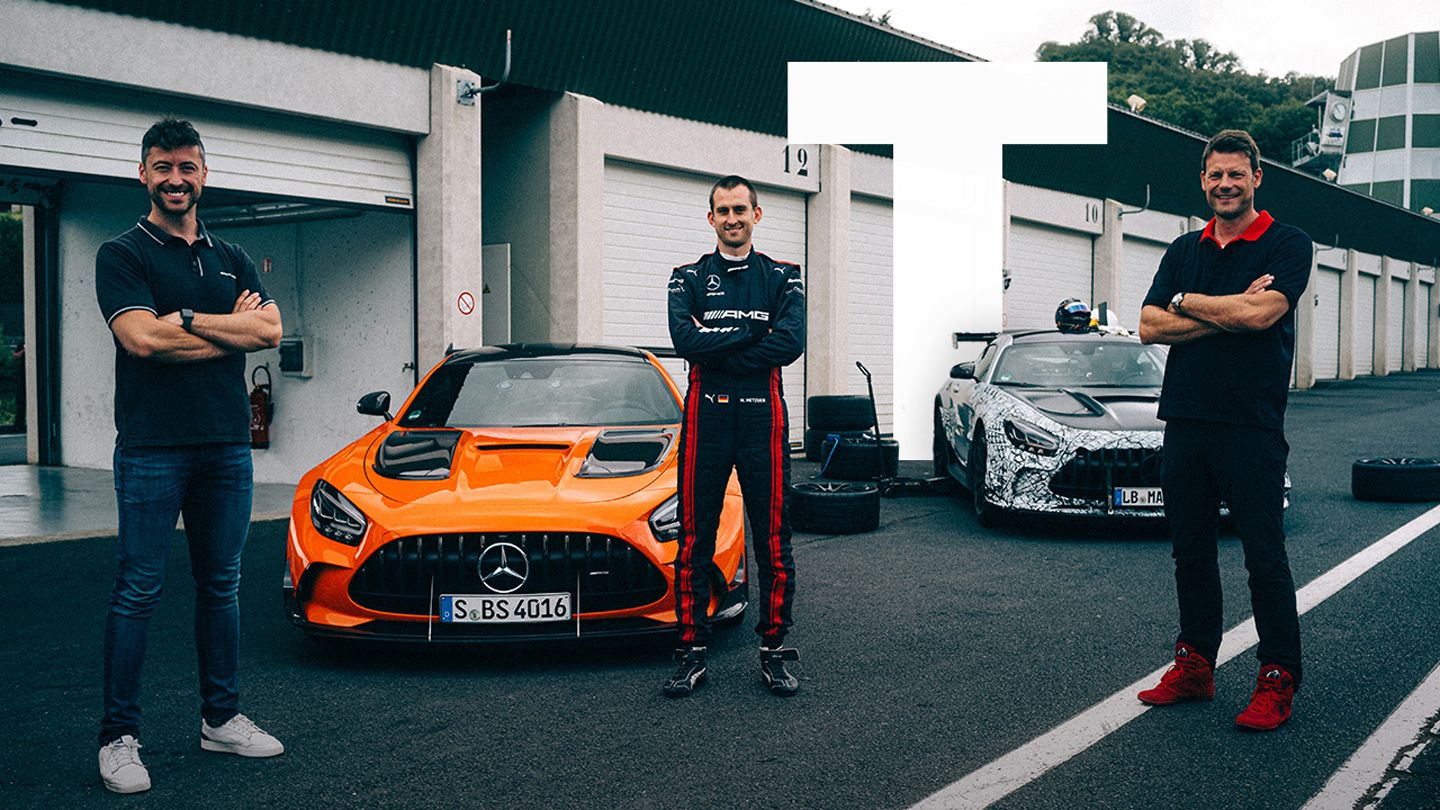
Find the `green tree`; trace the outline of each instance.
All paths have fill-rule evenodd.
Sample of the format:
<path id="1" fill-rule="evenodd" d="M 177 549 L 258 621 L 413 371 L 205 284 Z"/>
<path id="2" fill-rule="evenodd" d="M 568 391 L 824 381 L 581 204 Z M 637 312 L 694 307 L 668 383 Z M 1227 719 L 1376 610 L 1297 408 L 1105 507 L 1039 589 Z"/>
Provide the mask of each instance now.
<path id="1" fill-rule="evenodd" d="M 1143 114 L 1207 136 L 1225 127 L 1249 129 L 1265 156 L 1288 163 L 1290 142 L 1307 134 L 1315 123 L 1315 114 L 1304 102 L 1334 85 L 1334 79 L 1291 72 L 1280 78 L 1246 72 L 1236 53 L 1223 51 L 1204 39 L 1168 39 L 1140 20 L 1121 12 L 1107 11 L 1091 16 L 1088 28 L 1077 41 L 1065 44 L 1047 40 L 1036 50 L 1037 61 L 1102 61 L 1109 64 L 1109 101 L 1122 105 L 1134 93 L 1148 101 Z"/>

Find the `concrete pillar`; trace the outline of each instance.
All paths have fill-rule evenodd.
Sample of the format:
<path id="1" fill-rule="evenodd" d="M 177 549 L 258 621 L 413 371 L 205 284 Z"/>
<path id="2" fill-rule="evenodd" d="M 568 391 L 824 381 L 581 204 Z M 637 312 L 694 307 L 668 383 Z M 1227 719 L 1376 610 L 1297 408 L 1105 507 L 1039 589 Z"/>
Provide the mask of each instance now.
<path id="1" fill-rule="evenodd" d="M 42 426 L 39 420 L 38 359 L 40 346 L 37 319 L 37 275 L 39 271 L 36 260 L 38 255 L 36 210 L 31 206 L 24 206 L 22 212 L 23 313 L 23 337 L 26 349 L 22 372 L 27 395 L 25 421 L 27 427 L 26 444 L 26 464 L 39 464 L 39 442 L 42 430 L 49 430 L 48 426 Z"/>
<path id="2" fill-rule="evenodd" d="M 1416 326 L 1419 309 L 1419 294 L 1423 291 L 1419 279 L 1419 264 L 1410 261 L 1404 296 L 1402 324 L 1402 372 L 1414 372 L 1417 367 L 1417 353 Z"/>
<path id="3" fill-rule="evenodd" d="M 465 105 L 457 100 L 457 81 L 464 80 L 480 84 L 481 78 L 468 70 L 433 64 L 430 79 L 430 131 L 418 140 L 416 175 L 416 225 L 417 255 L 416 284 L 417 358 L 422 372 L 439 359 L 447 347 L 479 347 L 483 342 L 481 306 L 482 286 L 481 261 L 481 104 Z"/>
<path id="4" fill-rule="evenodd" d="M 1123 227 L 1120 213 L 1121 205 L 1117 200 L 1105 199 L 1103 205 L 1103 210 L 1101 222 L 1102 232 L 1095 238 L 1093 251 L 1092 306 L 1097 308 L 1101 302 L 1106 302 L 1110 311 L 1119 322 L 1138 324 L 1141 301 L 1126 301 L 1121 299 L 1121 280 L 1123 253 Z"/>
<path id="5" fill-rule="evenodd" d="M 601 342 L 604 334 L 603 307 L 603 258 L 604 162 L 603 103 L 591 97 L 566 92 L 552 108 L 549 123 L 549 192 L 550 207 L 549 236 L 549 340 L 557 342 Z M 664 279 L 657 276 L 655 290 L 662 290 Z"/>
<path id="6" fill-rule="evenodd" d="M 1340 333 L 1339 352 L 1339 380 L 1353 380 L 1356 376 L 1357 324 L 1356 306 L 1359 278 L 1358 257 L 1356 249 L 1347 249 L 1346 254 L 1345 269 L 1341 279 L 1339 326 Z"/>
<path id="7" fill-rule="evenodd" d="M 1312 259 L 1307 286 L 1297 302 L 1295 317 L 1295 343 L 1294 347 L 1295 375 L 1295 387 L 1300 390 L 1315 387 L 1315 340 L 1317 328 L 1317 321 L 1315 297 L 1318 280 L 1318 254 L 1312 244 Z"/>
<path id="8" fill-rule="evenodd" d="M 806 252 L 809 265 L 806 270 L 807 323 L 806 388 L 809 395 L 835 395 L 848 393 L 848 379 L 854 360 L 849 353 L 849 306 L 850 233 L 852 210 L 852 152 L 842 146 L 824 145 L 820 147 L 819 190 L 808 202 Z"/>
<path id="9" fill-rule="evenodd" d="M 1430 284 L 1428 301 L 1423 302 L 1425 309 L 1425 317 L 1428 324 L 1427 328 L 1428 342 L 1428 368 L 1440 368 L 1440 267 L 1434 268 L 1436 274 L 1435 283 Z"/>
<path id="10" fill-rule="evenodd" d="M 1390 352 L 1388 344 L 1388 333 L 1391 319 L 1400 317 L 1402 313 L 1392 312 L 1390 305 L 1390 289 L 1394 270 L 1391 257 L 1381 257 L 1381 273 L 1376 283 L 1373 349 L 1373 375 L 1378 376 L 1389 376 L 1388 361 Z"/>

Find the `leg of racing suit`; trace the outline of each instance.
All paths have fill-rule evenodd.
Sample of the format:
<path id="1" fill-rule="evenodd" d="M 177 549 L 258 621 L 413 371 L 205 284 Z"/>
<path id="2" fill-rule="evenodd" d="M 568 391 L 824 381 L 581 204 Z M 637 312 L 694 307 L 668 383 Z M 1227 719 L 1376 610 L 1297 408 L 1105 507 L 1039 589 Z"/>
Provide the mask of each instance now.
<path id="1" fill-rule="evenodd" d="M 680 645 L 685 646 L 705 646 L 710 632 L 708 613 L 712 591 L 712 569 L 717 533 L 725 492 L 734 462 L 734 405 L 718 401 L 718 392 L 705 389 L 698 366 L 691 367 L 680 439 L 678 476 L 681 528 L 675 562 L 675 601 Z"/>
<path id="2" fill-rule="evenodd" d="M 795 587 L 795 581 L 786 493 L 788 489 L 790 469 L 787 414 L 780 381 L 780 369 L 772 369 L 766 393 L 741 395 L 738 412 L 736 460 L 757 563 L 760 597 L 757 630 L 767 646 L 779 646 L 792 622 L 791 611 Z"/>

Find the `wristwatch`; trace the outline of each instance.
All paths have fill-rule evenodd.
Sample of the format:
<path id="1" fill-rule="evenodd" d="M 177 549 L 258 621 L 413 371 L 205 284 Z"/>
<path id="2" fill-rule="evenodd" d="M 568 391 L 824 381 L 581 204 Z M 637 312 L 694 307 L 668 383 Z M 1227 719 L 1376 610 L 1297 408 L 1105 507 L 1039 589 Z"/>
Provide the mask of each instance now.
<path id="1" fill-rule="evenodd" d="M 180 314 L 182 321 L 182 328 L 187 332 L 192 332 L 192 325 L 195 313 L 193 309 L 185 308 L 180 309 Z"/>
<path id="2" fill-rule="evenodd" d="M 1170 301 L 1170 307 L 1178 312 L 1181 311 L 1183 300 L 1186 294 L 1183 292 L 1179 292 L 1174 295 Z"/>

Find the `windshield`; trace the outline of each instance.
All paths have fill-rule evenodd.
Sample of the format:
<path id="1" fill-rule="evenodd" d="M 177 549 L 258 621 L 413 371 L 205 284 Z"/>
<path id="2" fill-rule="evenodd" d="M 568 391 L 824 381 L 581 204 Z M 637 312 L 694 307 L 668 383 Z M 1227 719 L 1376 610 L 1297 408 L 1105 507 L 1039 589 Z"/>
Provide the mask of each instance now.
<path id="1" fill-rule="evenodd" d="M 1160 387 L 1163 381 L 1166 356 L 1164 347 L 1096 340 L 1076 340 L 1013 344 L 998 357 L 990 382 L 997 385 L 1048 387 L 1098 387 L 1149 388 Z"/>
<path id="2" fill-rule="evenodd" d="M 440 368 L 428 378 L 399 423 L 404 427 L 491 427 L 608 426 L 678 424 L 681 416 L 678 404 L 655 367 L 641 360 L 593 356 L 528 358 L 458 363 Z"/>

